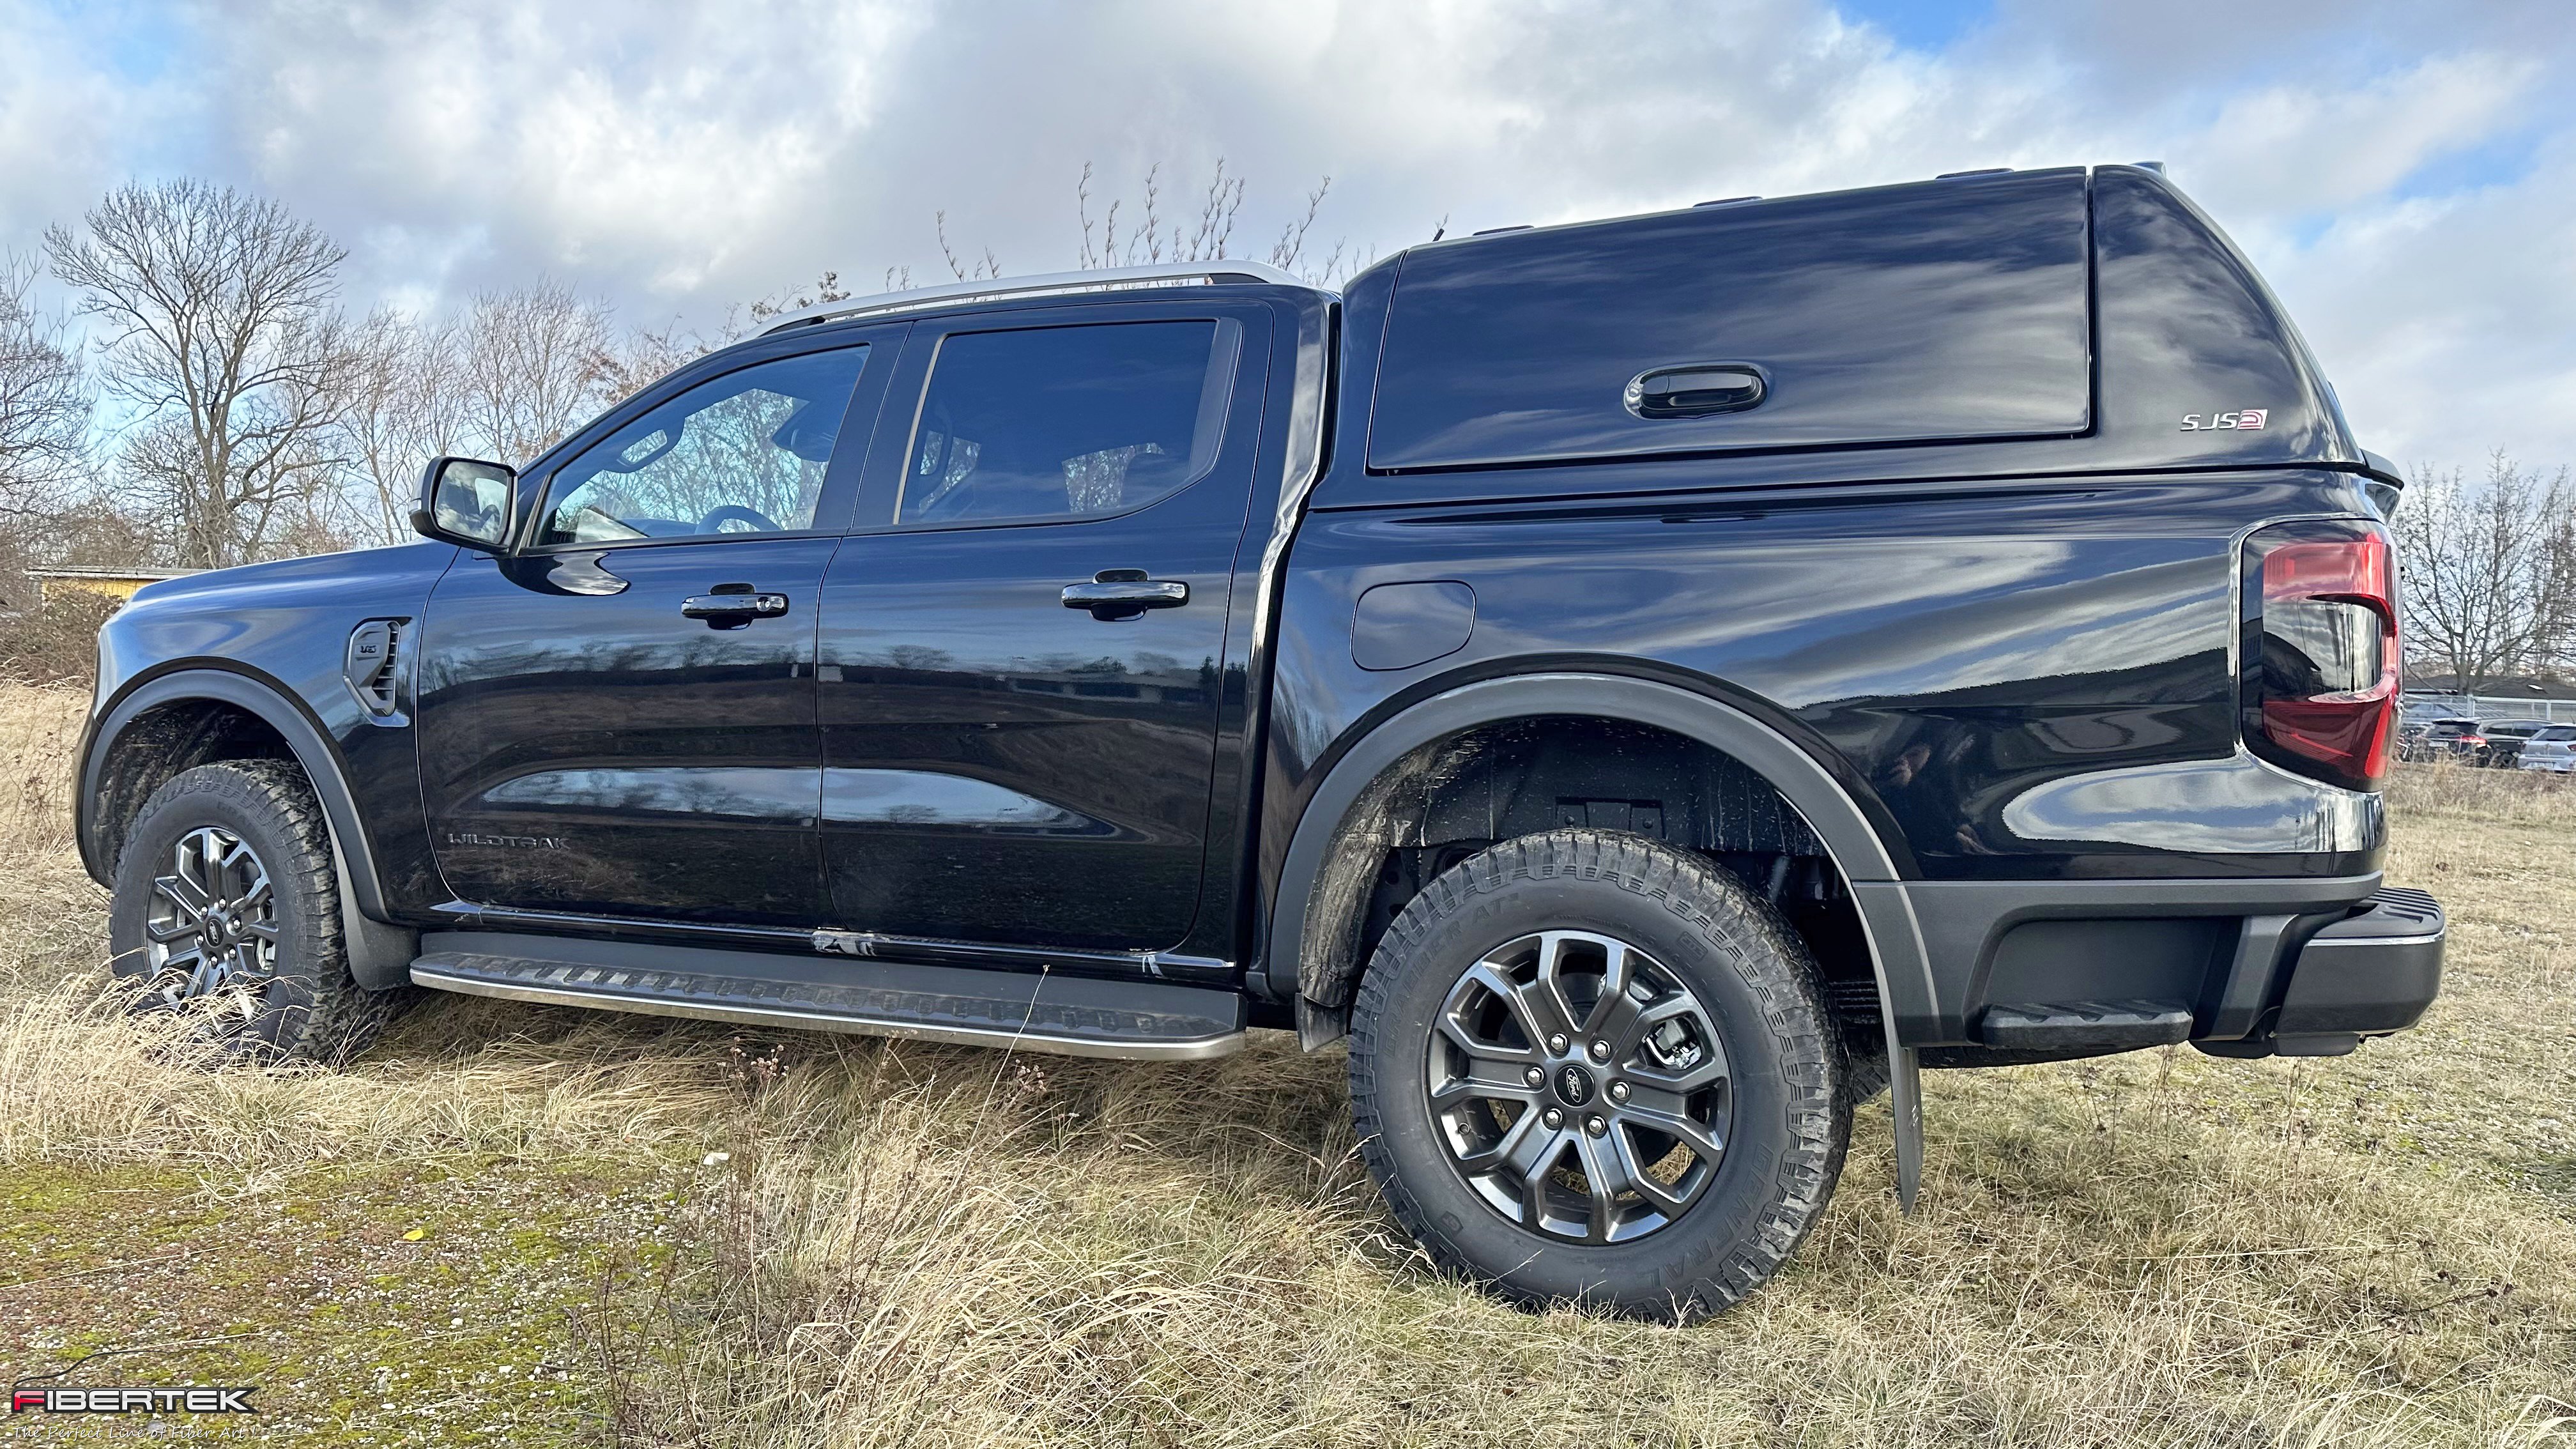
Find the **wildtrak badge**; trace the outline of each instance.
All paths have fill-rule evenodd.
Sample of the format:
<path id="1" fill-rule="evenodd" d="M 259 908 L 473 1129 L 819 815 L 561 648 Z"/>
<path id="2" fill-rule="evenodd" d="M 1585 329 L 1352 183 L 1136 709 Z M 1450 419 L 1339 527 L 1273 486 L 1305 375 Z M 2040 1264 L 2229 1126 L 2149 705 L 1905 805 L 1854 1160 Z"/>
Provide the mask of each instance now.
<path id="1" fill-rule="evenodd" d="M 2185 414 L 2182 420 L 2180 431 L 2221 430 L 2262 430 L 2265 426 L 2268 409 L 2244 409 L 2207 415 L 2208 420 L 2204 422 L 2202 414 Z"/>

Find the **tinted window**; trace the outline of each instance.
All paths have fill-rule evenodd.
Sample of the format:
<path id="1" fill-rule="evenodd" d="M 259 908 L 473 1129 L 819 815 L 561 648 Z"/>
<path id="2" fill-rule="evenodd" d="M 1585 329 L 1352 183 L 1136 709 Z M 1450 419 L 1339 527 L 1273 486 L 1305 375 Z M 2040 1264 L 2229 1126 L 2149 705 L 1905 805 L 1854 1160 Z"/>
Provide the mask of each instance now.
<path id="1" fill-rule="evenodd" d="M 1698 450 L 2080 433 L 2090 420 L 2086 175 L 2074 170 L 1985 177 L 1701 209 L 1417 247 L 1404 255 L 1393 295 L 1368 442 L 1371 467 L 1409 468 Z M 1627 396 L 1630 383 L 1653 371 L 1727 366 L 1758 369 L 1768 387 L 1756 404 L 1706 415 L 1647 416 Z"/>
<path id="2" fill-rule="evenodd" d="M 716 377 L 655 407 L 591 447 L 554 476 L 551 507 L 539 543 L 597 543 L 716 534 L 792 532 L 811 528 L 824 479 L 867 348 L 852 347 L 767 362 Z"/>
<path id="3" fill-rule="evenodd" d="M 1031 329 L 950 335 L 940 343 L 909 454 L 895 518 L 905 524 L 1081 517 L 1124 512 L 1174 491 L 1207 470 L 1219 443 L 1232 369 L 1231 327 L 1210 320 Z"/>
<path id="4" fill-rule="evenodd" d="M 2544 741 L 2559 741 L 2576 740 L 2576 726 L 2548 728 L 2538 732 L 2533 738 Z"/>

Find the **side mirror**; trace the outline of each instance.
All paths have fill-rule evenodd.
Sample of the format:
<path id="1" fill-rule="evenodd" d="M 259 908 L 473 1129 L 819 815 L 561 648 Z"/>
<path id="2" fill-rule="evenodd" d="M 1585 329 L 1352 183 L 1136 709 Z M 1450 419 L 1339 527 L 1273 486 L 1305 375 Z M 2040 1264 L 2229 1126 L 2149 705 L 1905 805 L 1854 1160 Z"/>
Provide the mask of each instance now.
<path id="1" fill-rule="evenodd" d="M 506 548 L 515 511 L 517 475 L 510 467 L 494 462 L 446 456 L 431 459 L 423 473 L 419 505 L 410 518 L 415 530 L 426 537 L 496 554 Z"/>

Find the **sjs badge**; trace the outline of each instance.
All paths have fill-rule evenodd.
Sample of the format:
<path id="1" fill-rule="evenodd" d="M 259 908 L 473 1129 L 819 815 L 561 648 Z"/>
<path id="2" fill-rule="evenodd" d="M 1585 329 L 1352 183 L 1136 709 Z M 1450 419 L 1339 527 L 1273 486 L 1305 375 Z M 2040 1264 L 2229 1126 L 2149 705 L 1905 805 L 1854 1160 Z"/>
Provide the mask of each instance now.
<path id="1" fill-rule="evenodd" d="M 2268 409 L 2245 409 L 2211 414 L 2205 422 L 2202 414 L 2186 414 L 2182 420 L 2180 431 L 2221 430 L 2262 430 L 2266 422 Z"/>

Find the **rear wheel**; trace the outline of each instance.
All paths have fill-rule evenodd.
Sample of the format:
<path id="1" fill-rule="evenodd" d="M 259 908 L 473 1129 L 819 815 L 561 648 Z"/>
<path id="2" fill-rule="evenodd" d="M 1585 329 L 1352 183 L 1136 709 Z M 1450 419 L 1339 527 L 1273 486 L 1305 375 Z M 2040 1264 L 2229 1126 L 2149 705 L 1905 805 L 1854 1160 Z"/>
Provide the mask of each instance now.
<path id="1" fill-rule="evenodd" d="M 280 760 L 241 760 L 199 766 L 176 775 L 152 794 L 130 831 L 118 868 L 111 910 L 112 973 L 128 984 L 135 1011 L 185 1018 L 189 1040 L 225 1058 L 257 1063 L 340 1062 L 363 1048 L 400 1007 L 404 993 L 367 993 L 351 978 L 344 949 L 334 856 L 318 802 L 296 767 Z"/>
<path id="2" fill-rule="evenodd" d="M 1812 1226 L 1838 1180 L 1852 1110 L 1818 972 L 1787 924 L 1732 877 L 1689 854 L 1639 836 L 1570 829 L 1501 843 L 1443 874 L 1408 905 L 1381 940 L 1354 1006 L 1349 1064 L 1354 1110 L 1368 1164 L 1396 1216 L 1441 1264 L 1527 1303 L 1572 1301 L 1643 1316 L 1692 1319 L 1731 1305 L 1777 1270 Z"/>

